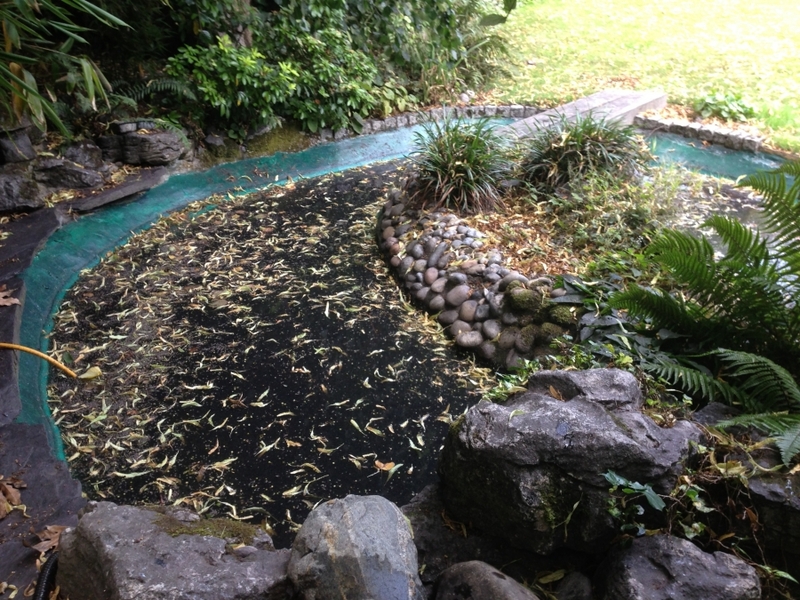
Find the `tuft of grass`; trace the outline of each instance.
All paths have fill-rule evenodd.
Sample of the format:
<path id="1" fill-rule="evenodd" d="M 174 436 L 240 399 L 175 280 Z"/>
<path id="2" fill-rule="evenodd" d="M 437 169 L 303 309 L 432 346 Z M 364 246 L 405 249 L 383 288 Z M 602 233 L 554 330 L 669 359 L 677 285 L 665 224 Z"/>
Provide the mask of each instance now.
<path id="1" fill-rule="evenodd" d="M 493 126 L 489 119 L 469 120 L 448 117 L 440 121 L 431 120 L 423 124 L 423 129 L 415 135 L 415 149 L 411 156 L 417 177 L 411 184 L 417 186 L 411 196 L 423 204 L 432 203 L 434 208 L 444 207 L 462 214 L 471 214 L 491 211 L 503 206 L 499 184 L 510 172 L 511 164 L 507 158 L 504 140 L 493 131 Z"/>
<path id="2" fill-rule="evenodd" d="M 522 161 L 521 167 L 524 179 L 536 188 L 547 191 L 553 190 L 591 173 L 612 173 L 625 179 L 645 164 L 650 156 L 641 138 L 632 128 L 586 114 L 572 121 L 562 116 L 553 120 L 546 126 L 539 128 L 535 135 L 526 142 L 527 152 Z"/>

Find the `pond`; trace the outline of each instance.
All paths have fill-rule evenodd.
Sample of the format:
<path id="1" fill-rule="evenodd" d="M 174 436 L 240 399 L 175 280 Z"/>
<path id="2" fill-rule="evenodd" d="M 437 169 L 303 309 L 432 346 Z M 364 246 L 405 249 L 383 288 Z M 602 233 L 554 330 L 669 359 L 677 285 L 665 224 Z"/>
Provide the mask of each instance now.
<path id="1" fill-rule="evenodd" d="M 487 374 L 445 341 L 435 322 L 406 304 L 375 245 L 375 219 L 387 190 L 403 178 L 403 162 L 390 162 L 315 179 L 324 166 L 350 167 L 401 154 L 409 146 L 411 131 L 324 146 L 297 155 L 247 161 L 190 176 L 202 186 L 182 186 L 179 176 L 141 201 L 96 214 L 60 231 L 25 276 L 31 298 L 24 309 L 22 342 L 41 347 L 36 335 L 68 287 L 51 342 L 56 355 L 79 368 L 94 364 L 102 367 L 104 378 L 81 386 L 55 375 L 50 386 L 52 417 L 61 430 L 63 449 L 55 433 L 52 446 L 66 457 L 90 497 L 121 502 L 182 503 L 203 511 L 266 523 L 281 546 L 290 543 L 292 533 L 317 501 L 352 493 L 378 493 L 401 504 L 434 479 L 439 446 L 451 421 L 478 399 Z M 128 235 L 193 200 L 191 204 L 136 235 L 90 271 L 78 275 Z M 21 389 L 32 396 L 41 388 L 43 371 L 21 368 Z M 28 398 L 23 419 L 47 419 L 47 407 Z M 267 187 L 278 179 L 285 187 Z"/>

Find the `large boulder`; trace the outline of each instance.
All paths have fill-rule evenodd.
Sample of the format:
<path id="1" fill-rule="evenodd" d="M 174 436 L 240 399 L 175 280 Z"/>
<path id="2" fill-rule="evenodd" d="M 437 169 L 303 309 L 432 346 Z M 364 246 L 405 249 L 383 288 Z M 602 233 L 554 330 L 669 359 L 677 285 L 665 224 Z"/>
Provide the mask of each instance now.
<path id="1" fill-rule="evenodd" d="M 0 172 L 0 214 L 27 211 L 39 208 L 44 205 L 43 196 L 37 183 L 23 170 L 13 168 L 10 164 Z"/>
<path id="2" fill-rule="evenodd" d="M 611 558 L 599 571 L 605 600 L 671 600 L 677 598 L 684 600 L 758 600 L 761 596 L 760 584 L 755 569 L 739 558 L 722 552 L 707 553 L 702 551 L 689 541 L 665 534 L 634 539 L 631 546 L 614 554 Z"/>
<path id="3" fill-rule="evenodd" d="M 455 564 L 443 572 L 438 582 L 435 600 L 539 600 L 537 596 L 530 590 L 492 566 L 479 560 Z"/>
<path id="4" fill-rule="evenodd" d="M 134 131 L 122 134 L 103 136 L 97 139 L 97 144 L 102 151 L 103 158 L 108 161 L 121 161 L 131 165 L 152 166 L 168 166 L 186 154 L 187 148 L 183 140 L 175 133 L 164 131 L 144 132 Z"/>
<path id="5" fill-rule="evenodd" d="M 322 600 L 337 598 L 352 600 L 422 600 L 423 594 L 418 572 L 417 555 L 409 525 L 398 508 L 393 503 L 379 496 L 350 496 L 343 499 L 331 500 L 319 506 L 310 513 L 297 535 L 293 545 L 288 571 L 296 591 L 303 600 Z"/>
<path id="6" fill-rule="evenodd" d="M 187 149 L 180 137 L 174 133 L 165 131 L 158 131 L 153 133 L 131 133 L 123 136 L 122 159 L 126 164 L 148 166 L 164 166 L 173 163 L 186 153 Z"/>
<path id="7" fill-rule="evenodd" d="M 63 596 L 76 600 L 130 600 L 144 598 L 151 600 L 284 600 L 291 589 L 286 571 L 290 551 L 273 551 L 267 535 L 261 547 L 249 546 L 233 550 L 225 539 L 208 535 L 181 534 L 174 537 L 166 530 L 173 529 L 180 516 L 164 515 L 140 508 L 103 502 L 88 506 L 77 527 L 62 533 L 57 580 Z M 187 531 L 192 519 L 186 517 Z"/>
<path id="8" fill-rule="evenodd" d="M 25 127 L 20 126 L 9 130 L 0 130 L 0 164 L 5 163 L 13 163 L 30 161 L 37 156 L 29 138 Z"/>
<path id="9" fill-rule="evenodd" d="M 673 487 L 690 452 L 690 441 L 700 441 L 700 428 L 683 420 L 668 428 L 659 428 L 650 418 L 630 408 L 636 401 L 634 377 L 626 372 L 612 370 L 597 379 L 598 385 L 607 380 L 614 384 L 606 389 L 586 390 L 588 377 L 575 371 L 560 375 L 542 374 L 546 387 L 535 376 L 530 384 L 534 390 L 547 389 L 547 393 L 529 391 L 511 398 L 505 405 L 479 402 L 451 427 L 440 460 L 443 500 L 450 516 L 490 535 L 500 537 L 515 546 L 546 555 L 561 547 L 592 553 L 602 553 L 616 532 L 616 526 L 607 510 L 609 485 L 603 475 L 610 470 L 632 481 L 651 484 L 657 492 L 668 493 Z"/>

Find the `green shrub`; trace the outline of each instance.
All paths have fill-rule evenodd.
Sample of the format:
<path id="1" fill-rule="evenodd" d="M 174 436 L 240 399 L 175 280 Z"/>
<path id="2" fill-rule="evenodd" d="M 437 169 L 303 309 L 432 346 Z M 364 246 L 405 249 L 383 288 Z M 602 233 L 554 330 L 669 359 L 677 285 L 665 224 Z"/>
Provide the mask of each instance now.
<path id="1" fill-rule="evenodd" d="M 458 118 L 445 118 L 441 122 L 429 121 L 423 124 L 423 130 L 415 135 L 415 151 L 410 155 L 417 174 L 416 182 L 419 187 L 413 195 L 424 204 L 430 201 L 436 207 L 442 206 L 463 214 L 467 214 L 493 210 L 502 204 L 499 183 L 509 172 L 510 164 L 505 155 L 503 139 L 493 131 L 491 122 L 487 119 L 468 121 Z"/>
<path id="2" fill-rule="evenodd" d="M 552 190 L 593 171 L 612 172 L 619 176 L 630 175 L 650 157 L 642 140 L 633 128 L 592 116 L 588 114 L 571 121 L 564 116 L 560 116 L 538 129 L 530 140 L 526 140 L 523 150 L 525 154 L 521 166 L 524 179 L 537 189 Z"/>
<path id="3" fill-rule="evenodd" d="M 378 104 L 373 83 L 377 76 L 377 69 L 371 58 L 352 47 L 352 41 L 347 34 L 334 29 L 323 29 L 312 34 L 298 30 L 295 25 L 283 19 L 278 19 L 272 25 L 269 36 L 264 36 L 260 43 L 265 54 L 292 67 L 294 75 L 292 91 L 282 101 L 278 109 L 283 116 L 297 120 L 312 132 L 324 127 L 338 129 L 352 126 L 356 131 L 360 131 L 363 118 L 368 116 Z"/>
<path id="4" fill-rule="evenodd" d="M 738 94 L 715 91 L 702 98 L 696 102 L 694 107 L 696 112 L 704 118 L 712 117 L 718 117 L 726 120 L 739 121 L 746 121 L 747 119 L 755 117 L 755 109 Z"/>
<path id="5" fill-rule="evenodd" d="M 216 44 L 208 47 L 196 46 L 184 46 L 177 55 L 169 60 L 167 72 L 176 78 L 193 82 L 197 89 L 201 100 L 217 110 L 225 123 L 231 128 L 232 137 L 243 137 L 241 133 L 251 126 L 277 123 L 274 106 L 286 101 L 294 91 L 299 74 L 291 63 L 279 62 L 275 64 L 268 63 L 264 54 L 254 48 L 236 47 L 226 35 L 219 37 Z"/>

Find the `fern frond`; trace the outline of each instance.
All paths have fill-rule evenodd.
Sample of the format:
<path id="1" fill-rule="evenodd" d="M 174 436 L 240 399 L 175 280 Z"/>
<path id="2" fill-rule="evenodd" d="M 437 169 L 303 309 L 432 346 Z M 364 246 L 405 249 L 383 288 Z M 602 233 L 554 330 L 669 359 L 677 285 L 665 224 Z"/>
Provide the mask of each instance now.
<path id="1" fill-rule="evenodd" d="M 739 404 L 746 404 L 746 399 L 741 391 L 724 381 L 718 379 L 707 373 L 701 371 L 694 366 L 683 365 L 676 363 L 661 362 L 641 364 L 643 369 L 653 373 L 679 387 L 693 397 L 699 397 L 709 402 L 721 400 L 730 405 Z"/>
<path id="2" fill-rule="evenodd" d="M 792 376 L 787 370 L 763 356 L 721 348 L 709 354 L 719 357 L 731 370 L 729 376 L 743 380 L 737 387 L 747 395 L 751 410 L 758 412 L 774 411 L 776 409 L 789 409 L 795 411 L 800 411 L 800 388 Z"/>
<path id="3" fill-rule="evenodd" d="M 122 87 L 119 93 L 127 96 L 138 102 L 157 93 L 168 93 L 183 97 L 192 101 L 196 101 L 196 96 L 190 86 L 185 82 L 178 79 L 162 77 L 133 85 L 129 85 Z"/>
<path id="4" fill-rule="evenodd" d="M 739 220 L 719 215 L 715 215 L 706 220 L 702 226 L 713 228 L 726 247 L 726 256 L 721 260 L 725 261 L 745 264 L 756 270 L 760 271 L 770 266 L 769 261 L 770 257 L 767 240 L 761 237 L 758 233 L 742 224 Z"/>
<path id="5" fill-rule="evenodd" d="M 632 283 L 626 290 L 615 293 L 609 298 L 609 306 L 617 309 L 626 310 L 631 316 L 650 320 L 655 329 L 667 328 L 680 333 L 685 333 L 696 329 L 697 316 L 695 308 L 669 294 L 657 290 L 647 289 Z"/>
<path id="6" fill-rule="evenodd" d="M 717 424 L 718 428 L 725 429 L 735 426 L 753 427 L 775 438 L 775 443 L 779 450 L 784 464 L 788 467 L 792 460 L 800 451 L 800 415 L 780 412 L 779 413 L 753 414 L 743 415 L 726 420 Z"/>
<path id="7" fill-rule="evenodd" d="M 768 435 L 773 436 L 781 435 L 800 425 L 800 414 L 791 414 L 785 412 L 781 412 L 750 414 L 746 414 L 731 418 L 718 423 L 715 427 L 725 429 L 736 426 L 748 427 L 752 427 Z"/>
<path id="8" fill-rule="evenodd" d="M 775 442 L 781 453 L 781 457 L 784 464 L 789 466 L 793 459 L 800 451 L 800 423 L 797 426 L 776 438 Z"/>
<path id="9" fill-rule="evenodd" d="M 800 255 L 800 250 L 797 249 L 797 241 L 800 237 L 800 161 L 792 161 L 784 164 L 780 167 L 771 171 L 755 173 L 742 179 L 739 185 L 751 187 L 764 195 L 764 203 L 765 229 L 773 235 L 777 244 L 794 256 Z M 789 187 L 787 177 L 794 177 L 794 183 Z M 800 274 L 800 268 L 795 267 L 794 274 Z"/>

